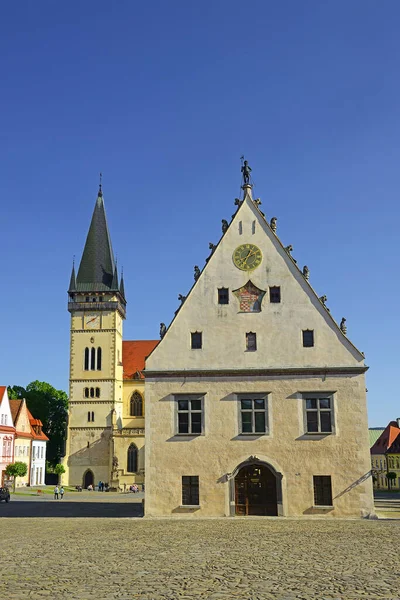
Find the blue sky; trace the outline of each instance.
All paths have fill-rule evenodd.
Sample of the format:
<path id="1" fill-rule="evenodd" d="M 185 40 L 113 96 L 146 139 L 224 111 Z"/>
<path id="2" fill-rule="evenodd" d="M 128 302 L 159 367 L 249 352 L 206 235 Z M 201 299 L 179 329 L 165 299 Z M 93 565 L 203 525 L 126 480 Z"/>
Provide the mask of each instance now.
<path id="1" fill-rule="evenodd" d="M 160 321 L 169 322 L 178 304 L 177 294 L 185 294 L 193 282 L 193 264 L 203 265 L 210 241 L 219 241 L 221 218 L 230 219 L 240 188 L 240 156 L 245 153 L 253 170 L 256 196 L 261 197 L 267 217 L 277 216 L 281 241 L 294 247 L 293 257 L 310 268 L 312 285 L 319 295 L 326 294 L 334 318 L 346 316 L 349 337 L 366 355 L 370 426 L 383 425 L 400 415 L 397 387 L 400 330 L 397 305 L 399 294 L 398 198 L 400 153 L 399 2 L 360 1 L 213 2 L 161 1 L 24 2 L 3 4 L 1 23 L 0 161 L 1 191 L 0 215 L 2 251 L 0 308 L 3 316 L 0 356 L 0 383 L 25 385 L 35 379 L 48 381 L 56 387 L 68 390 L 69 318 L 66 293 L 74 254 L 79 262 L 96 197 L 99 170 L 103 172 L 103 189 L 114 250 L 124 268 L 128 309 L 124 339 L 157 339 Z"/>

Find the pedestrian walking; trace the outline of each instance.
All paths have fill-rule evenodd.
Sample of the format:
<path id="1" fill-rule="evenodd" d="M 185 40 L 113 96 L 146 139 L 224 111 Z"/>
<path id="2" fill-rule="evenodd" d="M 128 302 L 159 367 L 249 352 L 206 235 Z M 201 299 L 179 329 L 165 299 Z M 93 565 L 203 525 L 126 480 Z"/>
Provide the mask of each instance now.
<path id="1" fill-rule="evenodd" d="M 59 488 L 57 484 L 54 489 L 54 499 L 59 499 Z"/>
<path id="2" fill-rule="evenodd" d="M 64 493 L 64 489 L 62 485 L 59 491 L 60 495 L 60 498 L 63 499 Z"/>

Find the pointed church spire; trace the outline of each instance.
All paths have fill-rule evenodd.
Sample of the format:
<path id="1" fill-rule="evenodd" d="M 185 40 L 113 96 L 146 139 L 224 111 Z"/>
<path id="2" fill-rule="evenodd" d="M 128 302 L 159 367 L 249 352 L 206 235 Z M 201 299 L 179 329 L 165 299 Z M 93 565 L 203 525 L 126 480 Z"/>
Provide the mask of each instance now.
<path id="1" fill-rule="evenodd" d="M 75 265 L 75 258 L 74 256 L 73 261 L 72 269 L 69 287 L 68 292 L 72 292 L 76 291 L 76 284 Z"/>
<path id="2" fill-rule="evenodd" d="M 123 273 L 123 269 L 121 269 L 121 276 L 119 289 L 120 293 L 121 294 L 124 299 L 125 297 L 124 282 Z"/>
<path id="3" fill-rule="evenodd" d="M 78 291 L 102 291 L 113 290 L 118 291 L 118 285 L 114 286 L 114 276 L 116 267 L 106 218 L 102 188 L 102 180 L 100 174 L 100 181 L 98 194 L 82 257 L 79 268 L 76 280 L 76 286 Z"/>
<path id="4" fill-rule="evenodd" d="M 113 290 L 119 290 L 118 277 L 118 272 L 116 264 L 115 266 L 114 273 L 111 287 L 112 287 Z"/>

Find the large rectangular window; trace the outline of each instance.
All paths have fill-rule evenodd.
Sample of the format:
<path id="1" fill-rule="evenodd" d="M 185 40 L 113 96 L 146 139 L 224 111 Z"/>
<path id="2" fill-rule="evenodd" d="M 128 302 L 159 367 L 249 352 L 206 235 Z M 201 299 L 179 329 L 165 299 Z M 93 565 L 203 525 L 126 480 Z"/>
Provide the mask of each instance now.
<path id="1" fill-rule="evenodd" d="M 332 506 L 333 502 L 332 495 L 331 476 L 313 476 L 314 498 L 314 506 Z"/>
<path id="2" fill-rule="evenodd" d="M 268 432 L 267 396 L 255 395 L 257 396 L 239 396 L 240 410 L 240 434 L 264 434 Z"/>
<path id="3" fill-rule="evenodd" d="M 184 397 L 176 396 L 177 416 L 177 434 L 196 435 L 201 434 L 203 429 L 203 397 Z"/>
<path id="4" fill-rule="evenodd" d="M 305 407 L 306 433 L 332 433 L 333 429 L 333 397 L 330 395 L 320 395 L 316 394 L 310 395 L 306 394 L 304 397 Z"/>
<path id="5" fill-rule="evenodd" d="M 199 476 L 182 476 L 182 506 L 199 506 Z"/>

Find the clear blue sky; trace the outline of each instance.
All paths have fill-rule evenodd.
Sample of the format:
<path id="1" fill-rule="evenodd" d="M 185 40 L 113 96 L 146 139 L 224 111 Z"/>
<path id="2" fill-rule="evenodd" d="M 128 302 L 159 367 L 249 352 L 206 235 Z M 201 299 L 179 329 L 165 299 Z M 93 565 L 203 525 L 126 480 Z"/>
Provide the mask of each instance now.
<path id="1" fill-rule="evenodd" d="M 193 265 L 203 265 L 210 241 L 218 242 L 222 218 L 230 219 L 240 184 L 240 155 L 245 154 L 253 169 L 256 196 L 261 197 L 267 217 L 277 216 L 281 241 L 294 246 L 294 258 L 310 267 L 312 284 L 319 295 L 326 294 L 334 318 L 347 317 L 349 339 L 366 354 L 370 426 L 383 425 L 400 414 L 397 386 L 400 332 L 398 310 L 399 288 L 400 42 L 400 3 L 394 0 L 379 3 L 367 0 L 254 2 L 122 1 L 24 2 L 2 5 L 0 45 L 0 131 L 1 315 L 0 384 L 25 385 L 35 379 L 48 381 L 56 387 L 68 390 L 69 324 L 66 293 L 74 253 L 79 262 L 96 197 L 99 170 L 103 172 L 103 189 L 114 250 L 124 268 L 128 309 L 124 339 L 158 338 L 159 321 L 169 322 L 178 304 L 177 294 L 185 294 L 193 282 Z"/>

